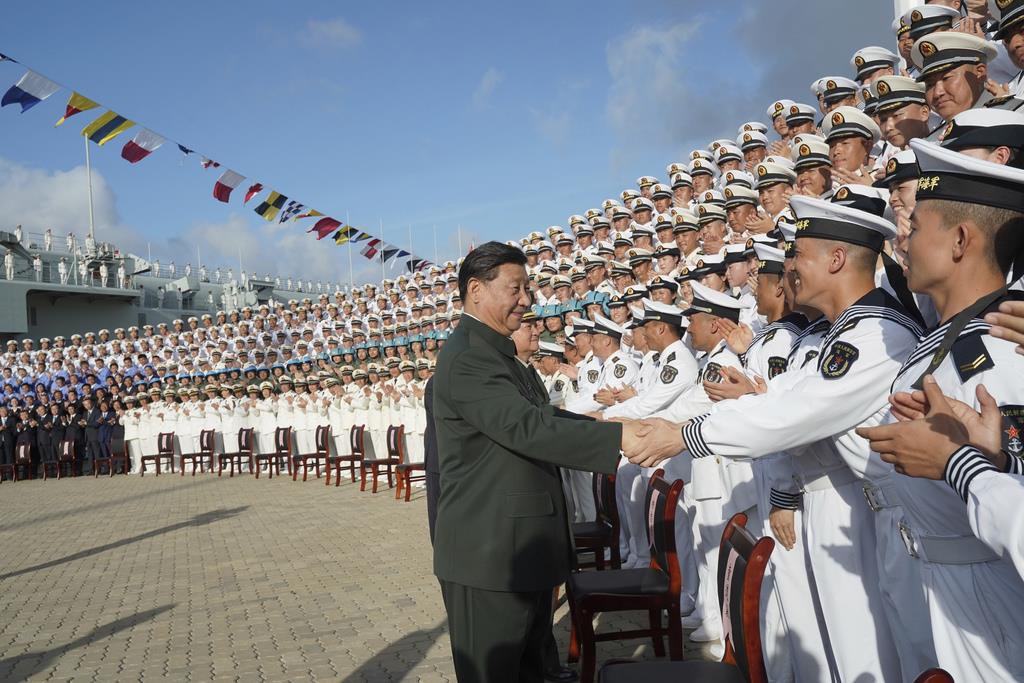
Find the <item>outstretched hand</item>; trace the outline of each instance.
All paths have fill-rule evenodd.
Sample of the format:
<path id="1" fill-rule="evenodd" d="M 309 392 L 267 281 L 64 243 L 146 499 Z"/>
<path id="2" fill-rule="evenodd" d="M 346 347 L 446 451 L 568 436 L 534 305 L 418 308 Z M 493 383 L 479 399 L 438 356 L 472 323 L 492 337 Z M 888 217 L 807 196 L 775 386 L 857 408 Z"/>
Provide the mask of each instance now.
<path id="1" fill-rule="evenodd" d="M 647 418 L 638 422 L 628 423 L 624 426 L 623 449 L 626 456 L 632 463 L 647 467 L 655 466 L 667 458 L 674 456 L 686 448 L 682 438 L 681 425 L 659 418 Z M 632 435 L 635 437 L 627 448 L 625 433 L 627 426 L 633 431 Z"/>

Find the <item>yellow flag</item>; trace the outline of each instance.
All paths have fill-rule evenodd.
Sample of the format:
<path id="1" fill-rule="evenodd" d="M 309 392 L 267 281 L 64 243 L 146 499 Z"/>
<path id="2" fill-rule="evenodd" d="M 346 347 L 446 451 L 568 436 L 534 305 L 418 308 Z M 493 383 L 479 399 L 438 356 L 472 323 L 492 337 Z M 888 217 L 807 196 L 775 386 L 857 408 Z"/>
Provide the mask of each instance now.
<path id="1" fill-rule="evenodd" d="M 135 125 L 133 121 L 128 120 L 112 111 L 108 111 L 83 129 L 82 135 L 99 145 L 102 145 L 131 127 Z"/>
<path id="2" fill-rule="evenodd" d="M 67 119 L 74 115 L 97 107 L 97 103 L 82 95 L 74 91 L 67 102 L 65 114 L 56 122 L 55 126 L 59 126 L 64 123 Z"/>

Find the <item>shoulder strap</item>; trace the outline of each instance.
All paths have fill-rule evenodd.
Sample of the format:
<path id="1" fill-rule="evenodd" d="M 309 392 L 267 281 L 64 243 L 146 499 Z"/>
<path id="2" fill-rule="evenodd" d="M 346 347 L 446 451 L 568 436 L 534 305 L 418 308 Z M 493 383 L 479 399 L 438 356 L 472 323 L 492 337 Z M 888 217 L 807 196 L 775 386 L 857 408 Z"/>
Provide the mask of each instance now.
<path id="1" fill-rule="evenodd" d="M 959 313 L 954 317 L 926 369 L 911 386 L 915 389 L 921 389 L 923 385 L 923 380 L 925 376 L 934 372 L 947 356 L 961 333 L 969 322 L 999 299 L 1006 295 L 1008 287 L 1004 286 L 984 296 L 970 306 Z"/>

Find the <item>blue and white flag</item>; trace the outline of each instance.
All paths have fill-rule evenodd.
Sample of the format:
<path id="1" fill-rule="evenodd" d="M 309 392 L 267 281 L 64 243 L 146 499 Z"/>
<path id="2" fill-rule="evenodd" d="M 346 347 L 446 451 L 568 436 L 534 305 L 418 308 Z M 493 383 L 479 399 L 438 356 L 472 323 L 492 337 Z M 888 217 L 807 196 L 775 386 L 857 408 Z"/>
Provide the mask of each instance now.
<path id="1" fill-rule="evenodd" d="M 0 101 L 0 106 L 6 106 L 10 104 L 20 104 L 22 113 L 49 97 L 60 89 L 59 85 L 32 71 L 28 71 L 22 78 L 5 93 Z"/>

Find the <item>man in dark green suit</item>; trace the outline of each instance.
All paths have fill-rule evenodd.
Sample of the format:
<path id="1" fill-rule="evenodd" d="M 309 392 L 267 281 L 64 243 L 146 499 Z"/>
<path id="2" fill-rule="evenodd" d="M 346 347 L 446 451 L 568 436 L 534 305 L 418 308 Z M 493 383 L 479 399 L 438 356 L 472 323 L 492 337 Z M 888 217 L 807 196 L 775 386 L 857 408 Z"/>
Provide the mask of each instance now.
<path id="1" fill-rule="evenodd" d="M 465 308 L 460 324 L 440 354 L 434 380 L 433 404 L 442 482 L 434 548 L 434 570 L 440 582 L 448 616 L 454 663 L 460 683 L 543 680 L 544 640 L 551 626 L 552 589 L 567 579 L 572 555 L 565 504 L 558 467 L 613 473 L 617 467 L 621 449 L 634 443 L 637 429 L 630 425 L 597 422 L 551 407 L 546 393 L 517 359 L 515 346 L 509 335 L 517 329 L 531 301 L 525 255 L 517 248 L 491 241 L 468 254 L 459 271 L 459 289 Z"/>

